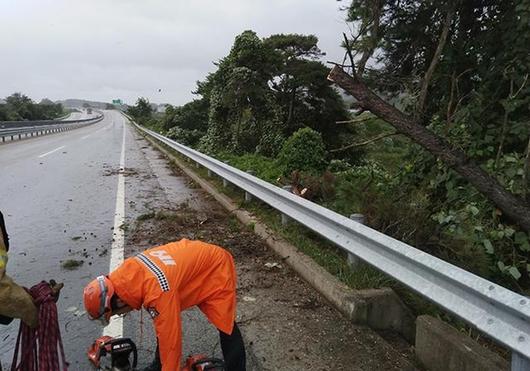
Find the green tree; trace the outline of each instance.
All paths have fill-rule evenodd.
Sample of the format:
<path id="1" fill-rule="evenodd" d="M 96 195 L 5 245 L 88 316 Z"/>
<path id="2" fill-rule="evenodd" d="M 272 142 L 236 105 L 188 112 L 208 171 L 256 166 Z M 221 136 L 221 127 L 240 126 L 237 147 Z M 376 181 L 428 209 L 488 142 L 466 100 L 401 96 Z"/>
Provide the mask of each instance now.
<path id="1" fill-rule="evenodd" d="M 429 194 L 430 207 L 440 226 L 442 235 L 465 239 L 490 254 L 494 271 L 528 282 L 528 238 L 516 233 L 512 222 L 530 232 L 530 207 L 528 203 L 528 173 L 530 158 L 530 128 L 528 124 L 530 95 L 529 77 L 530 69 L 530 1 L 459 1 L 419 2 L 411 0 L 353 0 L 347 8 L 348 20 L 354 22 L 357 32 L 343 43 L 349 51 L 348 63 L 354 67 L 335 66 L 328 77 L 354 96 L 363 110 L 371 111 L 422 147 L 412 146 L 402 173 L 402 190 L 406 192 L 419 186 Z"/>
<path id="2" fill-rule="evenodd" d="M 63 114 L 63 108 L 61 104 L 55 104 L 50 100 L 45 98 L 38 104 L 36 103 L 27 96 L 21 93 L 15 93 L 5 98 L 5 103 L 0 105 L 0 120 L 11 120 L 15 121 L 20 120 L 44 120 L 57 118 Z"/>
<path id="3" fill-rule="evenodd" d="M 139 123 L 143 125 L 147 124 L 152 118 L 153 113 L 153 109 L 149 102 L 147 98 L 140 97 L 137 101 L 135 105 L 128 108 L 127 113 L 133 117 Z"/>

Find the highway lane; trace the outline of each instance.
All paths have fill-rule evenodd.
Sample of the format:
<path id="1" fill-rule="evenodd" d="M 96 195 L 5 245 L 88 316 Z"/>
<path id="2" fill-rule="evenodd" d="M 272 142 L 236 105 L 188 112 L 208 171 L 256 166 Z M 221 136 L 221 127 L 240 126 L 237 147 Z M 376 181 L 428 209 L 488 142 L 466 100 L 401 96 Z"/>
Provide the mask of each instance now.
<path id="1" fill-rule="evenodd" d="M 141 140 L 130 126 L 124 126 L 124 117 L 116 111 L 106 111 L 104 121 L 71 131 L 0 145 L 0 209 L 4 212 L 12 244 L 7 272 L 20 284 L 30 286 L 45 278 L 65 282 L 58 308 L 66 356 L 71 365 L 70 370 L 87 370 L 86 349 L 94 339 L 102 335 L 103 330 L 99 323 L 89 321 L 83 313 L 82 290 L 85 284 L 94 277 L 108 272 L 111 259 L 119 258 L 121 254 L 119 240 L 127 226 L 135 221 L 137 216 L 155 207 L 169 206 L 169 199 L 176 205 L 184 201 L 195 202 L 193 198 L 197 196 L 186 184 L 187 180 L 174 178 L 156 151 L 151 150 L 148 155 L 145 141 Z M 215 353 L 219 357 L 218 334 L 196 310 L 183 316 L 185 332 L 184 354 L 217 349 Z M 123 325 L 123 333 L 140 343 L 140 365 L 148 363 L 151 359 L 155 344 L 150 324 L 140 325 L 142 318 L 139 313 L 128 315 Z M 9 326 L 0 328 L 0 361 L 4 367 L 10 363 L 18 329 L 18 320 Z M 72 271 L 61 268 L 61 263 L 68 259 L 83 260 L 83 265 Z M 138 247 L 125 245 L 125 256 L 138 252 Z M 119 203 L 125 214 L 123 219 L 116 218 L 116 207 Z M 161 188 L 160 184 L 171 185 L 171 194 Z M 120 175 L 120 160 L 125 161 L 125 172 Z M 111 246 L 120 253 L 112 255 Z M 118 194 L 119 181 L 124 182 Z"/>
<path id="2" fill-rule="evenodd" d="M 55 279 L 66 283 L 58 307 L 67 357 L 72 363 L 72 369 L 88 369 L 84 359 L 84 352 L 88 341 L 101 335 L 101 327 L 76 316 L 82 308 L 82 286 L 92 277 L 108 270 L 110 253 L 105 253 L 112 243 L 117 182 L 115 177 L 104 174 L 118 171 L 124 130 L 124 119 L 118 112 L 106 112 L 104 120 L 99 123 L 72 131 L 0 145 L 0 209 L 4 212 L 12 246 L 9 257 L 8 272 L 15 280 L 28 287 L 44 279 Z M 0 328 L 0 360 L 4 365 L 9 364 L 18 326 L 16 322 L 9 326 Z M 61 262 L 70 259 L 83 260 L 84 264 L 76 270 L 68 271 L 61 267 Z"/>

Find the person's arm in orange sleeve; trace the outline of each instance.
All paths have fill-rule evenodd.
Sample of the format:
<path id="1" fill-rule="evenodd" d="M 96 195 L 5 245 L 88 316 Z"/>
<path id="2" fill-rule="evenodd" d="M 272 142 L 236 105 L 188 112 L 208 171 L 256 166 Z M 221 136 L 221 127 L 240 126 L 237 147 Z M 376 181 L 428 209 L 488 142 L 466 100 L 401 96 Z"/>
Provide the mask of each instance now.
<path id="1" fill-rule="evenodd" d="M 168 294 L 166 297 L 163 293 L 157 301 L 155 309 L 158 313 L 151 313 L 154 318 L 155 328 L 159 344 L 160 357 L 163 371 L 176 371 L 180 370 L 181 352 L 181 342 L 182 344 L 181 333 L 180 300 L 177 296 Z M 147 308 L 149 312 L 153 309 Z"/>

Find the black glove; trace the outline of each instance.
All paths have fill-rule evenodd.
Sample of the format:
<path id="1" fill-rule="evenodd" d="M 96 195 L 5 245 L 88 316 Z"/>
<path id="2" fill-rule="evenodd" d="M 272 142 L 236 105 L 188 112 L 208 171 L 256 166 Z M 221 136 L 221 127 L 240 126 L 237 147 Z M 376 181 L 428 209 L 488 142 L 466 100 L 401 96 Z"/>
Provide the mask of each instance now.
<path id="1" fill-rule="evenodd" d="M 9 325 L 13 320 L 13 318 L 2 315 L 0 315 L 0 324 L 3 325 Z"/>

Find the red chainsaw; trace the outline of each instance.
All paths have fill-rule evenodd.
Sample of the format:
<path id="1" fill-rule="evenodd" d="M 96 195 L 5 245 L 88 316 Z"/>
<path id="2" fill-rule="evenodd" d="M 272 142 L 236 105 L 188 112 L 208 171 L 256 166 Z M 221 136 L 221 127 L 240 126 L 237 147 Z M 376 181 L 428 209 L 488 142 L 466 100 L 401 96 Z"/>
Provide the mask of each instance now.
<path id="1" fill-rule="evenodd" d="M 89 349 L 87 353 L 89 359 L 94 366 L 99 370 L 122 371 L 131 371 L 136 369 L 138 356 L 136 346 L 132 340 L 128 338 L 113 338 L 109 336 L 102 336 L 95 341 Z M 216 358 L 210 358 L 204 355 L 190 355 L 186 360 L 185 365 L 181 371 L 225 371 L 224 361 Z M 110 365 L 102 365 L 102 358 L 110 354 Z"/>

